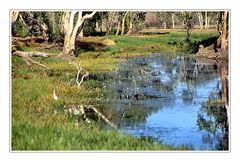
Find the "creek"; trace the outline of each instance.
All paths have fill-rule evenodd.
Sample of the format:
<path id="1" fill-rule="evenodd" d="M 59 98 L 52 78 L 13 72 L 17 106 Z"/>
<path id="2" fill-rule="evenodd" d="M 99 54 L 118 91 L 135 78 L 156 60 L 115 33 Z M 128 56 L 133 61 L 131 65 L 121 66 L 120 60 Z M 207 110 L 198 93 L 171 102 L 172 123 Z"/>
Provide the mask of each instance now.
<path id="1" fill-rule="evenodd" d="M 219 75 L 217 63 L 197 60 L 177 55 L 155 54 L 143 57 L 130 58 L 125 62 L 118 65 L 118 69 L 111 74 L 111 78 L 104 81 L 104 86 L 108 91 L 108 96 L 111 101 L 107 106 L 117 112 L 118 116 L 114 118 L 114 123 L 117 123 L 120 128 L 125 134 L 130 134 L 142 138 L 146 137 L 162 143 L 177 146 L 186 145 L 195 150 L 213 150 L 224 149 L 222 139 L 224 133 L 223 129 L 226 129 L 221 122 L 216 123 L 217 119 L 216 115 L 209 113 L 206 104 L 213 98 L 221 98 L 221 79 Z M 202 120 L 206 124 L 201 124 Z M 225 109 L 221 107 L 216 109 Z"/>

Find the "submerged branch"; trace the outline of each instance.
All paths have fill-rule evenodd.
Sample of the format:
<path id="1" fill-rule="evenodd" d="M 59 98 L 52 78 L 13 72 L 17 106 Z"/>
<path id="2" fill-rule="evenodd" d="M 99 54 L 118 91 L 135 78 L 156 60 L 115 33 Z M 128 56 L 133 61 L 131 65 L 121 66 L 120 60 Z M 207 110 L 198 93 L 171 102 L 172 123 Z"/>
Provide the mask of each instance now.
<path id="1" fill-rule="evenodd" d="M 88 109 L 89 109 L 94 111 L 99 117 L 112 127 L 116 127 L 116 125 L 108 120 L 104 115 L 97 110 L 98 109 L 92 106 L 93 105 L 88 105 L 83 108 Z"/>
<path id="2" fill-rule="evenodd" d="M 91 123 L 91 121 L 87 116 L 90 114 L 88 113 L 93 113 L 99 117 L 99 119 L 103 120 L 106 123 L 112 127 L 114 127 L 115 129 L 116 125 L 115 124 L 108 120 L 108 118 L 101 113 L 98 109 L 91 105 L 71 105 L 66 108 L 66 105 L 64 109 L 65 113 L 68 113 L 75 118 L 77 122 L 81 121 L 81 119 L 82 119 L 88 123 Z"/>

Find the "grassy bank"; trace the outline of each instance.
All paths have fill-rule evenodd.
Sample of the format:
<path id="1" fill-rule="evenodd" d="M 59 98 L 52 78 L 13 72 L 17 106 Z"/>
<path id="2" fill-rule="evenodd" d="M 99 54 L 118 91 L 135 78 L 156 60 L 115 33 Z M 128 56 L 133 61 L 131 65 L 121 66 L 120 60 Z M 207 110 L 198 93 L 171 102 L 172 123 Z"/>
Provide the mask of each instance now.
<path id="1" fill-rule="evenodd" d="M 116 44 L 115 46 L 99 47 L 92 46 L 92 48 L 78 48 L 80 55 L 72 61 L 76 62 L 80 62 L 82 67 L 90 72 L 92 77 L 84 81 L 80 88 L 77 88 L 75 80 L 77 72 L 76 67 L 63 60 L 55 58 L 33 58 L 36 60 L 48 66 L 49 70 L 36 67 L 29 69 L 22 59 L 17 57 L 12 57 L 12 149 L 15 150 L 159 150 L 188 149 L 185 147 L 176 148 L 158 143 L 150 139 L 144 139 L 136 138 L 123 134 L 117 130 L 102 128 L 98 123 L 88 124 L 84 122 L 80 122 L 78 126 L 75 125 L 73 120 L 66 114 L 62 113 L 54 113 L 60 105 L 76 105 L 83 104 L 96 106 L 103 112 L 109 111 L 104 109 L 104 105 L 107 101 L 105 92 L 101 87 L 100 83 L 105 78 L 101 78 L 101 74 L 110 72 L 116 69 L 116 64 L 124 60 L 125 56 L 130 57 L 144 54 L 165 52 L 166 53 L 192 53 L 198 45 L 218 37 L 218 33 L 192 33 L 190 46 L 185 43 L 185 35 L 181 32 L 172 32 L 174 33 L 146 36 L 116 36 L 98 37 L 93 39 L 112 39 Z M 29 51 L 41 51 L 56 54 L 60 51 L 56 49 L 42 49 L 25 47 L 20 50 Z M 59 99 L 58 101 L 53 100 L 53 90 L 55 89 Z M 93 37 L 88 37 L 90 42 Z M 115 112 L 107 112 L 110 114 Z"/>
<path id="2" fill-rule="evenodd" d="M 70 123 L 59 126 L 46 125 L 42 126 L 31 124 L 22 123 L 18 123 L 13 125 L 13 130 L 12 149 L 15 150 L 183 150 L 190 149 L 187 147 L 174 147 L 160 144 L 155 142 L 150 138 L 135 138 L 129 135 L 123 135 L 120 131 L 114 130 L 104 129 L 100 128 L 97 124 L 89 126 L 84 123 L 80 124 L 79 126 L 75 126 Z"/>

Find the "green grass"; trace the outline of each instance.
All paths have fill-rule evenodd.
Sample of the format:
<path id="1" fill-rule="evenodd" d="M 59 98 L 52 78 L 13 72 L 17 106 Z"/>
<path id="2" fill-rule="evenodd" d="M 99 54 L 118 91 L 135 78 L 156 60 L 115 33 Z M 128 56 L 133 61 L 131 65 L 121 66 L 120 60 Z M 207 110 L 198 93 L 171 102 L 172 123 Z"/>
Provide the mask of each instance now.
<path id="1" fill-rule="evenodd" d="M 17 50 L 21 51 L 34 52 L 34 51 L 43 52 L 54 54 L 56 54 L 60 52 L 60 50 L 59 49 L 51 48 L 47 49 L 43 48 L 39 48 L 35 47 L 37 48 L 27 47 L 18 47 Z"/>
<path id="2" fill-rule="evenodd" d="M 70 117 L 63 113 L 54 113 L 60 105 L 82 104 L 91 105 L 97 105 L 104 113 L 111 114 L 117 113 L 105 109 L 104 105 L 108 102 L 105 96 L 105 92 L 99 85 L 102 79 L 97 77 L 94 79 L 85 80 L 81 86 L 77 88 L 75 80 L 77 71 L 75 65 L 69 65 L 67 61 L 55 58 L 32 58 L 46 65 L 51 69 L 48 70 L 35 66 L 30 70 L 20 57 L 12 57 L 12 149 L 15 150 L 162 150 L 189 149 L 189 147 L 182 146 L 177 148 L 161 144 L 149 139 L 141 139 L 128 135 L 124 135 L 117 130 L 103 128 L 97 123 L 90 125 L 86 125 L 85 122 L 80 122 L 78 126 L 74 126 L 74 123 Z M 103 73 L 107 73 L 116 69 L 116 64 L 124 60 L 126 56 L 130 57 L 154 53 L 166 52 L 171 53 L 191 51 L 194 46 L 198 46 L 198 44 L 218 36 L 218 33 L 192 33 L 191 38 L 192 47 L 186 46 L 184 33 L 180 32 L 168 33 L 170 34 L 133 37 L 127 36 L 109 36 L 105 37 L 115 41 L 116 45 L 107 47 L 103 50 L 89 51 L 81 52 L 79 56 L 73 60 L 76 63 L 80 62 L 81 66 L 92 74 L 99 76 Z M 53 56 L 60 51 L 56 49 L 44 49 L 25 47 L 20 50 L 29 51 L 37 51 L 53 53 Z M 54 88 L 59 98 L 57 102 L 53 100 L 53 92 Z M 93 38 L 95 39 L 103 39 L 102 38 Z"/>
<path id="3" fill-rule="evenodd" d="M 132 52 L 133 53 L 137 53 L 136 52 L 144 54 L 149 53 L 161 52 L 174 53 L 178 52 L 181 53 L 194 53 L 198 49 L 198 45 L 213 39 L 217 39 L 219 35 L 218 32 L 209 32 L 197 33 L 195 32 L 191 34 L 191 38 L 190 47 L 185 41 L 185 36 L 184 32 L 171 32 L 169 33 L 160 35 L 142 36 L 108 36 L 108 38 L 115 41 L 117 45 L 108 47 L 108 51 L 115 54 L 118 53 L 129 53 L 130 56 Z"/>
<path id="4" fill-rule="evenodd" d="M 166 145 L 162 145 L 150 139 L 135 138 L 129 135 L 124 135 L 117 130 L 102 129 L 97 126 L 91 126 L 83 124 L 79 126 L 74 126 L 73 124 L 69 124 L 61 126 L 43 125 L 45 126 L 36 126 L 32 124 L 20 123 L 15 124 L 15 121 L 13 125 L 13 130 L 12 149 L 15 150 L 185 150 L 190 148 L 184 146 L 180 147 L 174 147 Z"/>

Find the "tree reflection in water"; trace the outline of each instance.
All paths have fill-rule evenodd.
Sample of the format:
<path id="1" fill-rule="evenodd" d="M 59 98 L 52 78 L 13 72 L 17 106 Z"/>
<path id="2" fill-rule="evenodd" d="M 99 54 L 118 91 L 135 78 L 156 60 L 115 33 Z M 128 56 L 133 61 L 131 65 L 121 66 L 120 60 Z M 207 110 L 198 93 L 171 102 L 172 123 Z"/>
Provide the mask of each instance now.
<path id="1" fill-rule="evenodd" d="M 221 150 L 227 150 L 229 149 L 228 138 L 229 140 L 228 121 L 227 113 L 224 101 L 222 100 L 219 92 L 218 85 L 217 86 L 209 96 L 208 101 L 202 104 L 200 111 L 198 114 L 198 118 L 197 121 L 199 128 L 199 130 L 205 130 L 206 132 L 202 139 L 204 143 L 208 143 L 210 144 L 215 140 L 217 141 L 216 148 L 216 149 Z"/>

